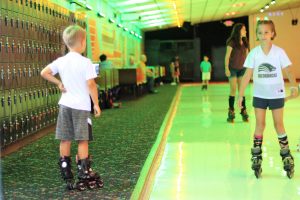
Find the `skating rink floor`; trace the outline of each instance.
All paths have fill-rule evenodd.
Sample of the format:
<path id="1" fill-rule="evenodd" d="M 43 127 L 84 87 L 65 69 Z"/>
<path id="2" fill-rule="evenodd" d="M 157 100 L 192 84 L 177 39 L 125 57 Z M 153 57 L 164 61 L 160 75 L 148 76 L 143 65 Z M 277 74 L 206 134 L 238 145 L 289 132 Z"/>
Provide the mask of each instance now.
<path id="1" fill-rule="evenodd" d="M 279 146 L 272 119 L 271 111 L 267 110 L 266 127 L 264 134 L 263 151 L 262 177 L 258 180 L 251 169 L 251 156 L 250 152 L 255 124 L 254 110 L 252 106 L 251 84 L 246 91 L 247 107 L 250 118 L 248 123 L 243 122 L 236 105 L 236 118 L 234 124 L 226 123 L 228 104 L 228 93 L 229 89 L 227 84 L 210 84 L 207 91 L 202 91 L 200 85 L 187 85 L 181 87 L 179 93 L 179 101 L 177 105 L 175 116 L 171 123 L 171 127 L 160 165 L 155 176 L 150 194 L 150 200 L 173 200 L 177 199 L 192 200 L 248 200 L 252 199 L 259 200 L 293 200 L 300 199 L 300 153 L 296 151 L 296 146 L 299 141 L 300 133 L 300 97 L 286 102 L 285 107 L 284 120 L 291 150 L 295 160 L 295 173 L 293 178 L 289 179 L 283 169 L 283 165 L 279 153 Z"/>

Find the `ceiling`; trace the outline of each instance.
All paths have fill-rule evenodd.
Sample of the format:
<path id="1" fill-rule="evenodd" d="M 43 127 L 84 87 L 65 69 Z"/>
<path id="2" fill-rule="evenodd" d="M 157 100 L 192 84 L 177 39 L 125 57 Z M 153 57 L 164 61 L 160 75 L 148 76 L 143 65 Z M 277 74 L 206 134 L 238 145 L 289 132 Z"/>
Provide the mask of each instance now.
<path id="1" fill-rule="evenodd" d="M 133 23 L 144 31 L 168 28 L 173 27 L 182 26 L 183 22 L 191 22 L 191 24 L 222 20 L 245 16 L 256 13 L 259 13 L 261 8 L 265 7 L 266 3 L 271 6 L 264 12 L 300 7 L 300 0 L 276 0 L 276 3 L 271 5 L 271 0 L 107 0 L 107 3 L 115 9 L 117 13 L 121 18 L 121 21 L 125 23 Z"/>

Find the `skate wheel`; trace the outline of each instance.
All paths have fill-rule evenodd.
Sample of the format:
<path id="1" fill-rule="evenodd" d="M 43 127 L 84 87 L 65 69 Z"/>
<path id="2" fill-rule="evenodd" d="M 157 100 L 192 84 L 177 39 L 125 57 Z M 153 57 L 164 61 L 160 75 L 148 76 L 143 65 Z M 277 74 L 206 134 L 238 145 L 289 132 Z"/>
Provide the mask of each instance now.
<path id="1" fill-rule="evenodd" d="M 88 182 L 88 187 L 89 189 L 93 189 L 96 188 L 96 182 L 94 181 L 90 182 Z"/>
<path id="2" fill-rule="evenodd" d="M 85 184 L 83 182 L 79 182 L 76 184 L 76 188 L 80 191 L 83 191 L 87 189 Z"/>
<path id="3" fill-rule="evenodd" d="M 258 180 L 261 176 L 262 170 L 261 168 L 256 170 L 255 171 L 255 175 Z"/>
<path id="4" fill-rule="evenodd" d="M 287 175 L 290 180 L 293 176 L 294 174 L 294 171 L 287 171 Z"/>
<path id="5" fill-rule="evenodd" d="M 104 184 L 105 183 L 101 180 L 97 181 L 96 183 L 99 188 L 103 188 Z"/>
<path id="6" fill-rule="evenodd" d="M 73 183 L 67 183 L 66 189 L 67 188 L 69 190 L 73 190 L 74 188 L 74 187 Z"/>

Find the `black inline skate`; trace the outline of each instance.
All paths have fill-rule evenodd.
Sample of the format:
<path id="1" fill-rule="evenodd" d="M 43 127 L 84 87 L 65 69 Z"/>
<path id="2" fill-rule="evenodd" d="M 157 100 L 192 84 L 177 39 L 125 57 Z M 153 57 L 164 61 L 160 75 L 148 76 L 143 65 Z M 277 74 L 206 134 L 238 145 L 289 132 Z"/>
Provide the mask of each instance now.
<path id="1" fill-rule="evenodd" d="M 91 161 L 89 157 L 88 158 L 80 160 L 77 160 L 78 176 L 78 181 L 76 184 L 76 188 L 81 191 L 83 191 L 87 189 L 87 188 L 92 189 L 96 188 L 97 187 L 102 188 L 103 186 L 103 181 L 97 172 L 94 172 L 90 166 L 91 165 Z"/>
<path id="2" fill-rule="evenodd" d="M 67 185 L 66 186 L 67 189 L 70 190 L 74 189 L 74 185 L 73 174 L 71 167 L 71 158 L 66 156 L 60 158 L 58 163 L 60 167 L 61 173 L 62 178 L 65 180 Z"/>
<path id="3" fill-rule="evenodd" d="M 252 149 L 251 147 L 252 160 L 251 158 L 252 164 L 252 170 L 254 170 L 254 175 L 255 173 L 256 178 L 260 178 L 261 176 L 262 170 L 261 166 L 262 162 L 262 151 L 260 147 L 253 147 Z"/>
<path id="4" fill-rule="evenodd" d="M 242 109 L 240 113 L 242 117 L 242 119 L 244 122 L 248 122 L 249 120 L 249 115 L 247 113 L 246 109 L 243 110 Z"/>
<path id="5" fill-rule="evenodd" d="M 235 118 L 235 114 L 233 109 L 229 109 L 228 114 L 227 122 L 232 123 L 233 123 Z"/>
<path id="6" fill-rule="evenodd" d="M 291 151 L 287 148 L 284 148 L 280 150 L 280 154 L 282 158 L 284 170 L 286 171 L 288 178 L 292 178 L 294 174 L 294 159 L 290 152 Z"/>

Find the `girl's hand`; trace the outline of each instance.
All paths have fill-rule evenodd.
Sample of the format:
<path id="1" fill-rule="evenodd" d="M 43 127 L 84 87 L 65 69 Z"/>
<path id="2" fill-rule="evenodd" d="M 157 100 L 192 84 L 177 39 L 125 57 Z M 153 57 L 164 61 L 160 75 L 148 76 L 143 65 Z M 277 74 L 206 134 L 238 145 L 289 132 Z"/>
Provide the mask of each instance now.
<path id="1" fill-rule="evenodd" d="M 241 110 L 243 108 L 242 104 L 243 100 L 243 96 L 239 96 L 238 99 L 238 103 L 237 101 L 238 104 L 238 106 Z"/>
<path id="2" fill-rule="evenodd" d="M 225 68 L 225 73 L 226 77 L 230 77 L 231 75 L 229 68 Z"/>

